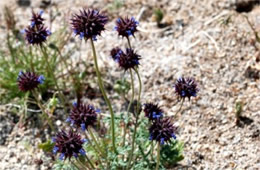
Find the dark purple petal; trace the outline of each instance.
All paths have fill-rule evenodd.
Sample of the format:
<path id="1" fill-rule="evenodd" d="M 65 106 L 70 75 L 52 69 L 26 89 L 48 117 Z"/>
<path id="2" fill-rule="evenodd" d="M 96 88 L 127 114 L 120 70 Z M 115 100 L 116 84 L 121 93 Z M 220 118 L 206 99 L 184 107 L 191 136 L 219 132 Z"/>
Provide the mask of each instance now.
<path id="1" fill-rule="evenodd" d="M 119 66 L 124 69 L 127 70 L 132 68 L 132 69 L 136 67 L 140 64 L 139 61 L 141 58 L 141 56 L 134 52 L 132 49 L 128 48 L 127 47 L 126 52 L 123 52 L 120 48 L 116 47 L 117 48 L 113 48 L 110 53 L 113 59 L 117 62 L 118 62 Z"/>
<path id="2" fill-rule="evenodd" d="M 188 98 L 190 100 L 191 97 L 196 97 L 199 90 L 197 87 L 197 84 L 194 78 L 186 78 L 182 77 L 180 78 L 176 81 L 176 82 L 174 86 L 175 88 L 175 92 L 179 97 L 183 99 Z"/>
<path id="3" fill-rule="evenodd" d="M 176 139 L 175 133 L 176 129 L 171 121 L 171 119 L 167 117 L 163 118 L 157 119 L 156 120 L 152 122 L 152 124 L 149 129 L 150 135 L 150 139 L 154 140 L 160 143 L 161 144 L 163 144 L 171 141 L 172 138 Z"/>
<path id="4" fill-rule="evenodd" d="M 147 103 L 145 104 L 144 105 L 144 112 L 146 117 L 151 121 L 155 119 L 159 118 L 163 116 L 163 110 L 157 105 L 159 104 Z"/>
<path id="5" fill-rule="evenodd" d="M 137 32 L 137 27 L 139 23 L 140 22 L 136 21 L 134 17 L 128 18 L 130 17 L 121 18 L 123 17 L 116 19 L 116 23 L 115 30 L 117 31 L 119 35 L 125 37 L 134 36 L 134 33 Z"/>
<path id="6" fill-rule="evenodd" d="M 63 131 L 58 132 L 55 138 L 56 139 L 54 148 L 53 149 L 53 153 L 57 153 L 57 152 L 61 153 L 59 158 L 62 160 L 66 160 L 67 158 L 71 159 L 72 156 L 75 156 L 79 154 L 82 154 L 84 150 L 83 147 L 84 140 L 80 138 L 82 137 L 81 136 L 72 130 L 66 132 L 62 130 Z"/>
<path id="7" fill-rule="evenodd" d="M 40 13 L 36 13 L 32 12 L 31 24 L 25 30 L 24 28 L 25 37 L 29 44 L 36 45 L 41 45 L 46 41 L 47 37 L 51 35 L 51 32 L 45 27 L 43 21 L 45 20 L 42 17 L 43 11 L 40 11 Z"/>
<path id="8" fill-rule="evenodd" d="M 82 10 L 80 10 L 79 14 L 74 14 L 71 20 L 71 23 L 74 34 L 79 36 L 81 40 L 82 39 L 84 38 L 86 40 L 91 39 L 95 41 L 97 40 L 96 36 L 101 35 L 101 32 L 105 30 L 105 25 L 108 21 L 108 17 L 104 15 L 97 10 L 94 10 L 90 9 L 86 11 L 85 9 Z"/>
<path id="9" fill-rule="evenodd" d="M 87 105 L 80 103 L 76 103 L 78 104 L 74 104 L 69 117 L 70 117 L 71 122 L 73 122 L 73 125 L 77 126 L 77 127 L 82 129 L 84 131 L 90 126 L 95 126 L 97 119 L 97 112 L 95 108 L 91 105 Z"/>
<path id="10" fill-rule="evenodd" d="M 25 72 L 25 73 L 21 71 L 20 71 L 18 75 L 17 82 L 18 80 L 18 86 L 20 90 L 26 92 L 26 91 L 30 91 L 38 87 L 38 85 L 43 83 L 44 82 L 44 78 L 43 76 L 39 76 L 33 72 Z"/>
<path id="11" fill-rule="evenodd" d="M 40 26 L 30 27 L 30 26 L 25 29 L 25 37 L 29 44 L 36 45 L 41 45 L 46 41 L 47 37 L 51 34 L 49 30 L 47 30 L 47 28 L 42 25 L 38 25 Z"/>

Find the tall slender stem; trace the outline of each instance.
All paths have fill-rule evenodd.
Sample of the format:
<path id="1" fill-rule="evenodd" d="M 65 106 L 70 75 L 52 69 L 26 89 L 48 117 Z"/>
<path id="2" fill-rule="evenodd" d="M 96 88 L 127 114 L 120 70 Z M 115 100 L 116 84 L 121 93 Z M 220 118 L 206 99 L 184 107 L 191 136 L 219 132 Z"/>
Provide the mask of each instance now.
<path id="1" fill-rule="evenodd" d="M 160 160 L 160 144 L 158 141 L 157 146 L 157 157 L 156 170 L 160 169 L 159 168 Z"/>
<path id="2" fill-rule="evenodd" d="M 176 117 L 179 112 L 180 112 L 184 102 L 184 99 L 182 99 L 181 104 L 178 110 L 175 114 Z"/>
<path id="3" fill-rule="evenodd" d="M 52 124 L 52 122 L 49 117 L 40 101 L 40 100 L 36 91 L 37 90 L 33 90 L 31 91 L 37 103 L 37 104 L 40 108 L 42 112 L 43 116 L 43 119 L 45 117 L 46 118 L 49 125 L 52 130 L 54 130 L 54 128 Z"/>
<path id="4" fill-rule="evenodd" d="M 93 145 L 90 139 L 87 134 L 88 133 L 85 133 L 86 139 L 87 137 L 88 142 L 90 145 L 95 151 L 95 152 L 99 153 L 98 149 Z M 99 165 L 101 165 L 103 168 L 102 162 L 99 156 L 98 155 L 98 160 L 97 158 Z M 102 155 L 101 152 L 100 154 Z"/>
<path id="5" fill-rule="evenodd" d="M 129 37 L 127 37 L 127 41 L 128 41 L 129 48 L 132 48 L 131 45 Z"/>
<path id="6" fill-rule="evenodd" d="M 130 116 L 129 113 L 130 109 L 134 99 L 134 82 L 132 70 L 130 69 L 131 82 L 132 94 L 130 102 L 127 109 L 127 119 L 128 121 Z M 124 131 L 123 142 L 123 146 L 125 145 L 126 131 L 127 126 L 126 128 L 127 124 L 125 121 L 124 126 Z"/>
<path id="7" fill-rule="evenodd" d="M 98 143 L 95 136 L 94 135 L 91 128 L 88 128 L 88 131 L 91 137 L 95 144 L 102 156 L 105 156 L 104 152 L 103 152 Z"/>
<path id="8" fill-rule="evenodd" d="M 153 160 L 153 156 L 154 146 L 153 141 L 151 141 L 151 153 L 150 157 L 151 155 L 151 160 Z"/>
<path id="9" fill-rule="evenodd" d="M 87 170 L 92 169 L 86 164 L 85 166 L 85 162 L 83 163 L 80 159 L 76 159 L 76 160 L 80 166 L 80 167 L 75 163 L 72 162 L 74 161 L 71 161 L 73 165 L 77 167 L 78 169 L 83 170 Z"/>
<path id="10" fill-rule="evenodd" d="M 33 66 L 34 61 L 33 63 L 34 56 L 32 54 L 32 48 L 30 45 L 29 49 L 30 55 L 30 66 L 32 71 L 35 72 L 34 65 Z"/>
<path id="11" fill-rule="evenodd" d="M 65 97 L 61 91 L 58 85 L 57 80 L 55 76 L 54 71 L 51 69 L 50 64 L 48 60 L 48 54 L 46 52 L 46 48 L 42 46 L 40 48 L 43 54 L 45 61 L 46 62 L 48 71 L 52 77 L 53 80 L 56 87 L 58 91 L 59 96 L 61 99 L 63 104 L 65 105 Z"/>
<path id="12" fill-rule="evenodd" d="M 132 145 L 131 143 L 132 148 L 131 146 L 130 156 L 128 162 L 127 168 L 128 170 L 130 166 L 132 161 L 134 149 L 135 149 L 135 139 L 137 130 L 138 118 L 137 116 L 135 124 L 134 131 L 132 139 Z"/>
<path id="13" fill-rule="evenodd" d="M 138 72 L 137 68 L 134 68 L 134 70 L 136 73 L 138 77 L 139 85 L 139 91 L 137 104 L 136 119 L 134 131 L 132 139 L 132 146 L 129 159 L 128 162 L 127 169 L 129 168 L 133 157 L 133 153 L 135 148 L 135 142 L 136 134 L 138 126 L 139 113 L 138 113 L 140 109 L 139 110 L 140 104 L 140 100 L 142 88 L 142 84 L 139 72 Z"/>
<path id="14" fill-rule="evenodd" d="M 139 112 L 140 103 L 140 100 L 142 88 L 142 83 L 140 75 L 137 68 L 134 69 L 138 77 L 139 85 L 139 92 L 138 97 L 137 108 Z"/>
<path id="15" fill-rule="evenodd" d="M 106 103 L 108 105 L 111 116 L 111 123 L 112 139 L 112 143 L 114 152 L 116 152 L 115 137 L 115 130 L 114 113 L 109 99 L 108 98 L 104 88 L 103 82 L 101 76 L 98 65 L 96 52 L 93 40 L 91 38 L 91 43 L 93 54 L 94 59 L 95 69 L 97 75 L 98 81 L 99 86 Z"/>
<path id="16" fill-rule="evenodd" d="M 77 165 L 74 161 L 71 161 L 72 164 L 75 166 L 76 168 L 81 169 L 83 165 L 81 163 L 79 163 L 80 165 Z M 78 162 L 78 160 L 76 160 Z M 80 166 L 81 165 L 81 166 Z M 89 168 L 89 167 L 88 168 Z"/>
<path id="17" fill-rule="evenodd" d="M 96 169 L 94 165 L 91 160 L 92 159 L 88 159 L 90 158 L 86 155 L 85 156 L 90 165 L 93 169 Z"/>

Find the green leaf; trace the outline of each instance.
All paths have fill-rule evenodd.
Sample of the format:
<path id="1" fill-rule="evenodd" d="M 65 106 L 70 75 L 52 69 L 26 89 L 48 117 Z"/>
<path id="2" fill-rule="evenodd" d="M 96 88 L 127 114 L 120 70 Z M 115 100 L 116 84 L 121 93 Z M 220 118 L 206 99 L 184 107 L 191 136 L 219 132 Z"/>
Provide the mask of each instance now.
<path id="1" fill-rule="evenodd" d="M 154 12 L 154 14 L 156 18 L 157 23 L 160 23 L 162 20 L 164 16 L 164 15 L 161 9 L 155 9 Z"/>
<path id="2" fill-rule="evenodd" d="M 163 165 L 167 168 L 169 168 L 173 166 L 178 162 L 184 159 L 184 157 L 182 153 L 183 151 L 183 143 L 175 140 L 170 143 L 166 145 L 163 145 L 161 151 L 161 161 Z"/>
<path id="3" fill-rule="evenodd" d="M 54 170 L 78 170 L 80 169 L 75 166 L 77 164 L 73 165 L 72 162 L 63 161 L 57 160 L 57 163 L 56 161 L 53 167 Z"/>
<path id="4" fill-rule="evenodd" d="M 39 148 L 41 149 L 45 152 L 51 152 L 55 144 L 50 141 L 52 140 L 48 140 L 47 142 L 39 144 L 38 147 Z"/>
<path id="5" fill-rule="evenodd" d="M 241 115 L 243 108 L 243 103 L 241 101 L 237 101 L 235 105 L 236 115 L 236 116 L 238 119 Z"/>
<path id="6" fill-rule="evenodd" d="M 117 80 L 115 83 L 114 87 L 113 87 L 114 89 L 119 95 L 126 94 L 128 93 L 131 87 L 130 88 L 130 83 L 125 79 L 121 79 L 123 80 Z"/>

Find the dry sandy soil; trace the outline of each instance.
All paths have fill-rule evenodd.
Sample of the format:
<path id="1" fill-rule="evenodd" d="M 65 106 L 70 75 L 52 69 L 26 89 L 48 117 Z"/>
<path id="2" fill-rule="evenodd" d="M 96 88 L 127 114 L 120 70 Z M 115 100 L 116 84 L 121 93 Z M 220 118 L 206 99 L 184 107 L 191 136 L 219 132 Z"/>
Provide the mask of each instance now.
<path id="1" fill-rule="evenodd" d="M 260 43 L 256 42 L 254 34 L 245 18 L 246 15 L 255 28 L 260 34 L 260 6 L 256 5 L 246 13 L 240 13 L 236 11 L 235 1 L 228 0 L 126 0 L 123 6 L 118 9 L 110 11 L 111 21 L 107 26 L 107 30 L 97 42 L 101 66 L 103 71 L 109 71 L 113 77 L 119 77 L 123 73 L 112 60 L 108 59 L 109 52 L 113 47 L 126 44 L 121 38 L 115 38 L 117 34 L 113 30 L 115 16 L 135 16 L 140 22 L 139 32 L 132 42 L 134 47 L 142 56 L 140 69 L 144 87 L 143 91 L 142 102 L 152 101 L 157 102 L 167 111 L 168 115 L 174 115 L 180 105 L 175 106 L 176 99 L 172 85 L 179 76 L 194 76 L 198 82 L 200 90 L 197 98 L 184 102 L 183 111 L 177 115 L 175 122 L 179 129 L 177 136 L 184 144 L 184 154 L 185 158 L 180 164 L 179 169 L 260 169 L 260 55 Z M 4 144 L 0 145 L 0 169 L 50 169 L 49 160 L 36 146 L 41 141 L 33 134 L 37 134 L 37 129 L 19 128 L 11 123 L 5 126 L 13 126 L 12 130 L 7 130 L 9 134 Z M 46 19 L 51 10 L 54 14 L 60 12 L 59 16 L 53 22 L 52 32 L 60 26 L 61 21 L 69 21 L 71 12 L 76 11 L 80 8 L 90 6 L 105 10 L 109 10 L 112 1 L 53 0 L 54 5 L 45 8 L 45 15 Z M 22 28 L 27 25 L 31 12 L 31 8 L 38 10 L 41 4 L 39 0 L 33 1 L 30 7 L 18 7 L 14 1 L 0 0 L 0 8 L 7 4 L 12 9 L 17 17 L 18 25 Z M 162 22 L 167 25 L 159 29 L 154 21 L 153 12 L 154 8 L 161 8 L 165 15 Z M 235 105 L 238 101 L 243 103 L 242 119 L 237 127 L 235 113 Z M 76 53 L 75 56 L 85 54 L 83 57 L 92 56 L 88 45 L 82 44 L 82 53 Z M 1 37 L 5 31 L 2 12 L 1 16 L 0 29 Z M 1 111 L 1 121 L 8 119 L 5 112 Z M 39 166 L 35 163 L 35 159 L 43 159 L 43 164 Z M 113 78 L 107 77 L 108 82 Z M 33 147 L 29 148 L 29 142 Z"/>

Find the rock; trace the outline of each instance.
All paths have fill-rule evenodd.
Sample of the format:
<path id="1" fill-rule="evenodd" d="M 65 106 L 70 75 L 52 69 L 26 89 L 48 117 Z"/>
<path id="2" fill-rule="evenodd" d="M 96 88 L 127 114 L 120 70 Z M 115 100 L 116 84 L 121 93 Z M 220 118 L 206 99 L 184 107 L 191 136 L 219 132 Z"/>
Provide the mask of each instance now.
<path id="1" fill-rule="evenodd" d="M 31 0 L 17 0 L 17 4 L 22 7 L 29 7 L 31 4 Z"/>
<path id="2" fill-rule="evenodd" d="M 59 120 L 58 119 L 55 123 L 58 127 L 63 123 Z"/>

